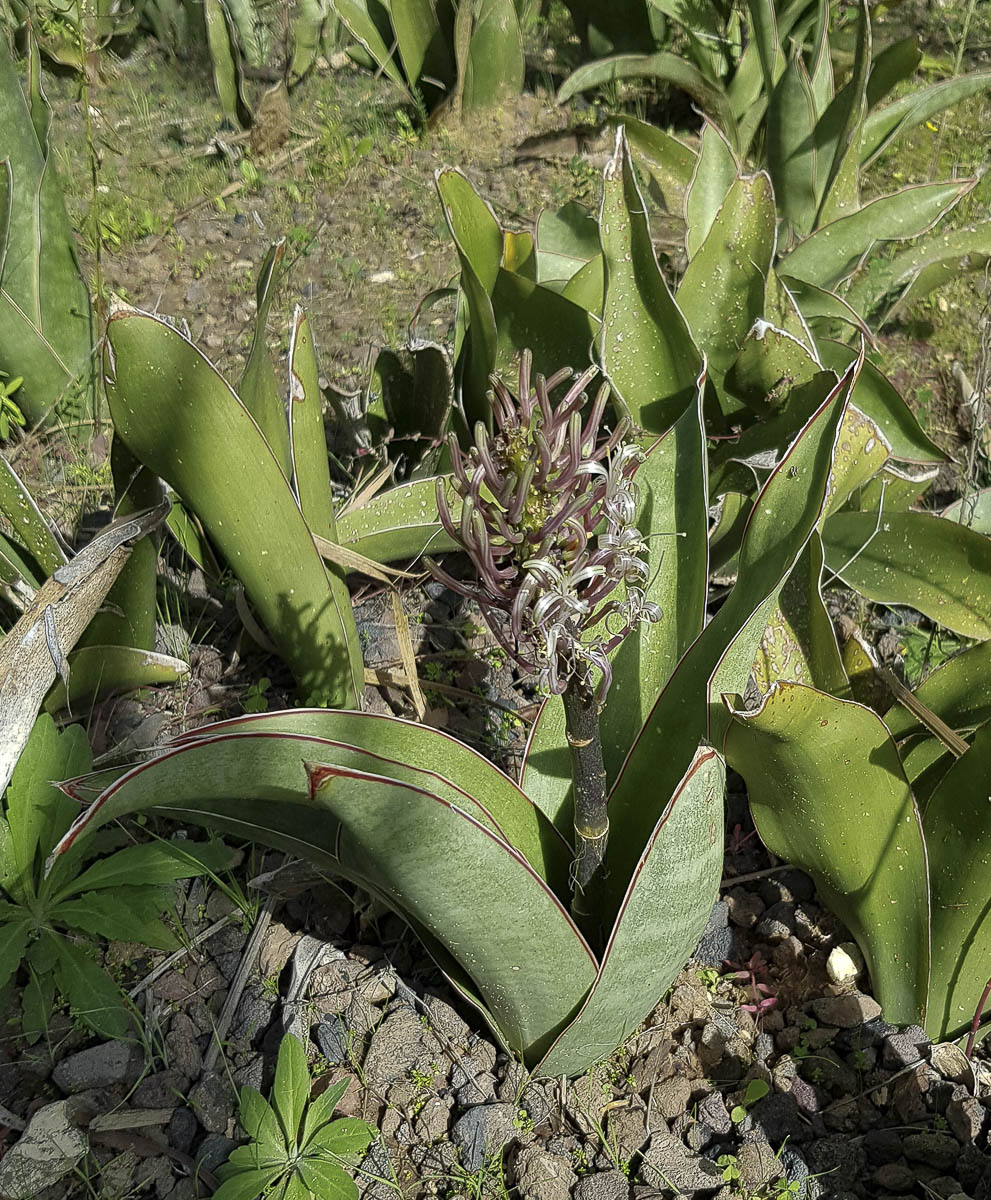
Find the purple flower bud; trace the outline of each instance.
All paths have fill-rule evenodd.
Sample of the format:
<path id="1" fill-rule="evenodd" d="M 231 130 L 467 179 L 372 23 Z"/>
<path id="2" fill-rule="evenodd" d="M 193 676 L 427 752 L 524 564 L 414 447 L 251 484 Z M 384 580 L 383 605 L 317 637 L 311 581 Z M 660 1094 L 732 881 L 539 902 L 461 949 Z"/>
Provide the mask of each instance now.
<path id="1" fill-rule="evenodd" d="M 574 380 L 568 368 L 531 383 L 532 358 L 526 351 L 521 358 L 518 398 L 494 377 L 491 398 L 496 432 L 476 424 L 475 443 L 463 452 L 453 436 L 449 442 L 452 464 L 450 484 L 463 501 L 459 523 L 453 518 L 442 480 L 437 489 L 439 519 L 447 534 L 468 553 L 475 567 L 476 582 L 458 582 L 433 562 L 428 563 L 434 576 L 460 594 L 476 600 L 500 644 L 550 693 L 562 693 L 573 676 L 595 670 L 601 674 L 600 697 L 607 690 L 612 676 L 608 655 L 639 622 L 660 620 L 661 610 L 644 595 L 649 574 L 645 543 L 634 522 L 638 496 L 633 477 L 644 457 L 635 442 L 624 442 L 631 425 L 625 416 L 606 428 L 608 385 L 602 385 L 589 408 L 585 390 L 597 373 L 593 367 Z M 551 393 L 567 381 L 572 382 L 557 404 Z"/>

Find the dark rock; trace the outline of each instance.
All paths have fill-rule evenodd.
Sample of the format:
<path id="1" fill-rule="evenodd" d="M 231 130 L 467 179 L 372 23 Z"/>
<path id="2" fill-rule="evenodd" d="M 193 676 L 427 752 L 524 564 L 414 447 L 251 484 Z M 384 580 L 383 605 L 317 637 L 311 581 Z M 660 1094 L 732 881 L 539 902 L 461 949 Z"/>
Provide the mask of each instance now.
<path id="1" fill-rule="evenodd" d="M 695 961 L 702 965 L 717 967 L 722 966 L 725 961 L 733 957 L 735 939 L 733 932 L 729 927 L 729 910 L 725 901 L 717 901 L 710 915 L 708 924 L 692 956 Z"/>
<path id="2" fill-rule="evenodd" d="M 576 1181 L 576 1176 L 568 1160 L 550 1153 L 536 1146 L 529 1146 L 520 1151 L 516 1159 L 515 1168 L 519 1195 L 538 1200 L 570 1200 L 571 1189 Z"/>
<path id="3" fill-rule="evenodd" d="M 780 1160 L 784 1178 L 790 1182 L 799 1185 L 794 1200 L 811 1200 L 811 1190 L 807 1182 L 809 1178 L 809 1170 L 804 1158 L 792 1145 L 786 1144 L 780 1152 Z"/>
<path id="4" fill-rule="evenodd" d="M 703 1121 L 713 1129 L 717 1135 L 725 1136 L 731 1133 L 733 1129 L 733 1124 L 722 1094 L 714 1091 L 706 1095 L 698 1106 L 698 1115 L 699 1121 Z"/>
<path id="5" fill-rule="evenodd" d="M 901 1134 L 887 1128 L 869 1131 L 864 1137 L 863 1144 L 869 1162 L 876 1165 L 892 1163 L 901 1159 L 903 1154 Z"/>
<path id="6" fill-rule="evenodd" d="M 918 1026 L 912 1026 L 899 1032 L 889 1033 L 883 1040 L 882 1065 L 891 1070 L 897 1070 L 911 1065 L 923 1057 L 921 1050 L 930 1043 L 923 1029 Z"/>
<path id="7" fill-rule="evenodd" d="M 765 910 L 765 905 L 760 896 L 742 887 L 733 887 L 725 896 L 730 921 L 739 928 L 749 929 L 753 928 Z"/>
<path id="8" fill-rule="evenodd" d="M 889 1036 L 898 1033 L 898 1028 L 884 1021 L 881 1016 L 865 1023 L 863 1027 L 857 1031 L 861 1045 L 880 1047 Z"/>
<path id="9" fill-rule="evenodd" d="M 932 1180 L 927 1185 L 931 1192 L 942 1200 L 947 1200 L 951 1197 L 963 1197 L 959 1183 L 955 1178 L 948 1176 L 939 1176 Z"/>
<path id="10" fill-rule="evenodd" d="M 806 1158 L 811 1173 L 819 1175 L 828 1174 L 827 1186 L 836 1191 L 852 1188 L 858 1184 L 866 1166 L 866 1155 L 863 1148 L 842 1134 L 835 1134 L 809 1143 L 806 1150 Z"/>
<path id="11" fill-rule="evenodd" d="M 971 1192 L 975 1190 L 985 1172 L 991 1164 L 991 1160 L 974 1145 L 967 1145 L 962 1148 L 953 1172 L 965 1191 Z"/>
<path id="12" fill-rule="evenodd" d="M 53 1080 L 63 1093 L 73 1093 L 95 1088 L 112 1086 L 118 1084 L 129 1086 L 134 1084 L 140 1076 L 144 1066 L 144 1055 L 140 1047 L 133 1043 L 121 1040 L 102 1043 L 69 1056 L 57 1064 L 53 1072 Z"/>
<path id="13" fill-rule="evenodd" d="M 844 1028 L 850 1028 L 861 1025 L 879 1016 L 882 1008 L 873 998 L 858 992 L 851 992 L 845 994 L 823 997 L 813 1000 L 812 1007 L 817 1019 L 824 1024 Z"/>
<path id="14" fill-rule="evenodd" d="M 646 1113 L 641 1108 L 616 1108 L 608 1114 L 606 1130 L 607 1140 L 611 1148 L 615 1149 L 619 1156 L 627 1161 L 642 1149 L 647 1139 L 648 1133 L 646 1121 Z"/>
<path id="15" fill-rule="evenodd" d="M 193 1089 L 188 1096 L 189 1104 L 197 1114 L 198 1118 L 204 1129 L 213 1134 L 225 1134 L 235 1109 L 235 1098 L 226 1077 L 220 1074 L 206 1075 Z"/>
<path id="16" fill-rule="evenodd" d="M 905 1156 L 910 1160 L 932 1166 L 945 1173 L 955 1165 L 962 1149 L 956 1139 L 948 1134 L 939 1132 L 921 1132 L 905 1136 L 903 1144 Z"/>
<path id="17" fill-rule="evenodd" d="M 710 1159 L 691 1155 L 680 1140 L 670 1133 L 657 1132 L 652 1137 L 650 1145 L 642 1157 L 640 1173 L 645 1182 L 655 1187 L 670 1186 L 683 1193 L 709 1193 L 718 1191 L 722 1185 L 722 1170 Z"/>
<path id="18" fill-rule="evenodd" d="M 631 1193 L 629 1180 L 618 1168 L 579 1178 L 572 1191 L 572 1200 L 629 1200 Z"/>
<path id="19" fill-rule="evenodd" d="M 197 1078 L 202 1068 L 202 1055 L 196 1042 L 197 1030 L 191 1019 L 184 1013 L 175 1013 L 170 1023 L 169 1031 L 165 1038 L 165 1059 L 169 1067 L 181 1073 L 190 1079 Z"/>
<path id="20" fill-rule="evenodd" d="M 220 1133 L 210 1132 L 202 1141 L 196 1153 L 196 1162 L 201 1168 L 212 1171 L 226 1161 L 236 1144 L 233 1140 Z"/>
<path id="21" fill-rule="evenodd" d="M 703 1153 L 709 1150 L 716 1140 L 718 1136 L 715 1130 L 708 1123 L 701 1121 L 690 1121 L 683 1135 L 683 1139 L 690 1150 L 697 1154 Z"/>
<path id="22" fill-rule="evenodd" d="M 915 1173 L 904 1161 L 904 1160 L 884 1164 L 878 1167 L 873 1174 L 873 1181 L 878 1187 L 894 1193 L 904 1193 L 912 1190 L 916 1181 Z"/>
<path id="23" fill-rule="evenodd" d="M 172 1069 L 158 1072 L 143 1079 L 134 1090 L 130 1098 L 134 1107 L 151 1109 L 172 1107 L 184 1103 L 184 1096 L 189 1084 L 189 1078 L 177 1071 Z"/>
<path id="24" fill-rule="evenodd" d="M 906 1125 L 925 1120 L 928 1115 L 925 1096 L 930 1083 L 920 1068 L 896 1079 L 893 1086 L 892 1106 L 900 1122 Z"/>
<path id="25" fill-rule="evenodd" d="M 965 1094 L 960 1097 L 951 1099 L 946 1106 L 945 1115 L 950 1128 L 960 1142 L 964 1144 L 976 1142 L 980 1136 L 987 1121 L 987 1110 L 975 1097 Z"/>
<path id="26" fill-rule="evenodd" d="M 255 1043 L 271 1023 L 277 998 L 259 985 L 246 987 L 239 1002 L 231 1027 L 232 1036 L 248 1043 Z"/>
<path id="27" fill-rule="evenodd" d="M 803 1142 L 809 1138 L 812 1132 L 808 1123 L 801 1117 L 797 1100 L 793 1093 L 776 1093 L 764 1097 L 751 1107 L 749 1114 L 754 1128 L 762 1133 L 765 1139 L 773 1145 L 777 1146 L 784 1142 Z"/>
<path id="28" fill-rule="evenodd" d="M 326 1014 L 314 1030 L 314 1039 L 322 1055 L 331 1064 L 342 1064 L 346 1063 L 354 1041 L 354 1036 L 340 1014 Z"/>
<path id="29" fill-rule="evenodd" d="M 194 1112 L 189 1107 L 180 1107 L 175 1110 L 166 1127 L 166 1134 L 169 1146 L 183 1153 L 188 1153 L 199 1130 L 199 1123 Z"/>
<path id="30" fill-rule="evenodd" d="M 460 1148 L 462 1165 L 470 1172 L 477 1171 L 488 1157 L 496 1153 L 519 1135 L 515 1126 L 516 1114 L 514 1106 L 506 1103 L 476 1105 L 463 1113 L 454 1124 L 451 1131 L 451 1140 Z"/>
<path id="31" fill-rule="evenodd" d="M 250 1053 L 233 1074 L 235 1084 L 239 1087 L 250 1086 L 258 1090 L 262 1090 L 265 1072 L 265 1058 L 264 1053 Z"/>
<path id="32" fill-rule="evenodd" d="M 452 1066 L 451 1084 L 455 1092 L 455 1099 L 460 1107 L 469 1108 L 474 1105 L 483 1104 L 495 1098 L 496 1092 L 496 1080 L 491 1073 L 481 1070 L 470 1057 L 464 1056 Z"/>

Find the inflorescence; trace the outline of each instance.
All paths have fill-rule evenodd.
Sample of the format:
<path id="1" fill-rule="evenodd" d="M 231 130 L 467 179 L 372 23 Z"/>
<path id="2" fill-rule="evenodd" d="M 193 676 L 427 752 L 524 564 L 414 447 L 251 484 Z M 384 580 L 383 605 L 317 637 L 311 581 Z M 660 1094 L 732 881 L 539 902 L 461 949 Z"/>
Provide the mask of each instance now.
<path id="1" fill-rule="evenodd" d="M 531 386 L 531 355 L 523 352 L 517 398 L 495 377 L 491 394 L 495 431 L 490 433 L 482 421 L 476 424 L 474 445 L 462 452 L 453 433 L 449 440 L 453 472 L 451 482 L 462 503 L 459 522 L 453 518 L 442 478 L 437 480 L 437 502 L 441 522 L 449 536 L 470 555 L 477 577 L 474 582 L 457 581 L 435 563 L 429 563 L 433 576 L 459 594 L 476 601 L 498 641 L 525 671 L 537 677 L 539 687 L 555 695 L 563 692 L 572 678 L 587 679 L 591 667 L 601 672 L 600 700 L 612 682 L 608 654 L 642 620 L 660 620 L 660 608 L 645 597 L 648 578 L 645 543 L 635 524 L 638 491 L 632 478 L 645 457 L 635 442 L 624 441 L 632 426 L 623 416 L 609 434 L 603 428 L 609 385 L 602 385 L 583 424 L 581 411 L 589 399 L 583 390 L 597 373 L 593 367 L 577 378 L 555 407 L 550 393 L 573 375 L 567 367 Z M 620 584 L 625 584 L 625 594 L 613 595 Z"/>

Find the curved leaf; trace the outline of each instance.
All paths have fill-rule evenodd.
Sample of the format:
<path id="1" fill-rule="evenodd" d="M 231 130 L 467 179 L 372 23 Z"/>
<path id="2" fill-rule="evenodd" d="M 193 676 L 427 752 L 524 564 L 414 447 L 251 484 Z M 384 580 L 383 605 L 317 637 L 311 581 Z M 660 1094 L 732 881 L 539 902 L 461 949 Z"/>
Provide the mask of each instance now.
<path id="1" fill-rule="evenodd" d="M 52 714 L 86 705 L 100 697 L 154 685 L 176 683 L 190 673 L 189 662 L 171 656 L 128 646 L 107 646 L 89 645 L 68 653 L 69 675 L 68 689 L 63 681 L 57 680 L 44 700 L 44 710 Z"/>
<path id="2" fill-rule="evenodd" d="M 724 739 L 727 760 L 746 780 L 752 814 L 761 838 L 774 854 L 810 873 L 824 902 L 850 928 L 866 958 L 875 991 L 887 1020 L 898 1024 L 921 1023 L 925 1017 L 930 971 L 929 916 L 926 851 L 919 817 L 894 744 L 881 719 L 868 709 L 795 683 L 777 683 L 756 711 L 730 710 L 734 719 Z"/>
<path id="3" fill-rule="evenodd" d="M 952 728 L 958 730 L 972 728 L 991 720 L 991 640 L 959 653 L 934 671 L 916 690 L 916 697 Z M 886 713 L 884 719 L 893 736 L 899 739 L 921 731 L 925 728 L 913 713 L 896 702 Z"/>
<path id="4" fill-rule="evenodd" d="M 942 110 L 991 87 L 991 70 L 946 79 L 921 89 L 913 89 L 901 99 L 870 113 L 864 122 L 860 161 L 867 166 L 897 137 Z"/>
<path id="5" fill-rule="evenodd" d="M 257 424 L 206 358 L 176 330 L 155 316 L 126 308 L 112 314 L 108 328 L 107 391 L 116 430 L 141 462 L 176 488 L 201 519 L 212 540 L 239 577 L 263 624 L 273 635 L 304 692 L 338 704 L 356 704 L 363 692 L 363 675 L 351 604 L 341 602 L 288 484 Z"/>
<path id="6" fill-rule="evenodd" d="M 685 197 L 684 205 L 687 228 L 686 248 L 690 261 L 705 241 L 737 175 L 738 165 L 732 149 L 719 129 L 708 120 L 704 124 L 694 170 Z"/>
<path id="7" fill-rule="evenodd" d="M 704 930 L 717 895 L 723 860 L 723 798 L 726 769 L 719 753 L 701 746 L 655 827 L 634 871 L 591 990 L 577 1016 L 555 1041 L 536 1070 L 551 1077 L 581 1073 L 621 1044 L 656 1004 L 692 952 Z"/>
<path id="8" fill-rule="evenodd" d="M 606 278 L 600 353 L 603 369 L 636 424 L 652 432 L 664 433 L 687 408 L 703 363 L 683 315 L 667 287 L 654 254 L 644 200 L 638 186 L 623 128 L 618 128 L 614 154 L 604 170 L 600 230 Z"/>
<path id="9" fill-rule="evenodd" d="M 928 852 L 932 903 L 932 978 L 927 1026 L 935 1040 L 952 1040 L 969 1028 L 991 969 L 991 903 L 984 883 L 991 854 L 991 825 L 987 820 L 988 780 L 991 775 L 991 723 L 980 727 L 968 752 L 952 763 L 926 806 L 923 821 Z"/>
<path id="10" fill-rule="evenodd" d="M 881 514 L 880 524 L 876 513 L 841 512 L 829 518 L 822 529 L 828 566 L 849 585 L 876 602 L 908 605 L 957 634 L 983 640 L 991 638 L 991 539 L 930 514 L 912 512 Z"/>
<path id="11" fill-rule="evenodd" d="M 436 514 L 435 478 L 428 478 L 400 485 L 379 494 L 358 508 L 346 511 L 337 517 L 337 537 L 339 544 L 356 550 L 366 557 L 380 563 L 387 563 L 406 558 L 418 559 L 424 552 L 436 554 L 459 549 L 443 529 Z M 453 521 L 459 521 L 461 498 L 448 488 L 448 497 Z"/>

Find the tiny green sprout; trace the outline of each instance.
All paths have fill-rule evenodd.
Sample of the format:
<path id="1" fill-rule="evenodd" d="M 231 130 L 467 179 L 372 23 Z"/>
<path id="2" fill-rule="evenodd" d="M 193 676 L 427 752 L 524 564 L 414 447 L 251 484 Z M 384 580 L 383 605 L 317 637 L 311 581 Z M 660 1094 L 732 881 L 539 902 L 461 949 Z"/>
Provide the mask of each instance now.
<path id="1" fill-rule="evenodd" d="M 719 971 L 713 967 L 705 967 L 700 969 L 696 972 L 696 976 L 709 992 L 714 994 L 718 987 L 721 977 Z"/>
<path id="2" fill-rule="evenodd" d="M 261 713 L 268 710 L 268 702 L 265 696 L 271 685 L 271 680 L 267 677 L 262 677 L 251 685 L 245 693 L 242 702 L 242 707 L 246 713 Z"/>
<path id="3" fill-rule="evenodd" d="M 25 417 L 15 401 L 10 398 L 18 390 L 24 380 L 19 376 L 12 379 L 0 379 L 0 440 L 5 440 L 9 437 L 13 426 L 25 427 L 26 422 Z"/>
<path id="4" fill-rule="evenodd" d="M 723 1168 L 722 1175 L 723 1181 L 727 1183 L 734 1183 L 740 1179 L 741 1174 L 736 1156 L 731 1154 L 723 1154 L 717 1160 L 717 1165 Z"/>
<path id="5" fill-rule="evenodd" d="M 761 1079 L 753 1079 L 748 1083 L 743 1100 L 731 1110 L 731 1120 L 736 1124 L 741 1123 L 746 1117 L 748 1109 L 754 1104 L 768 1094 L 769 1088 L 767 1083 Z"/>

